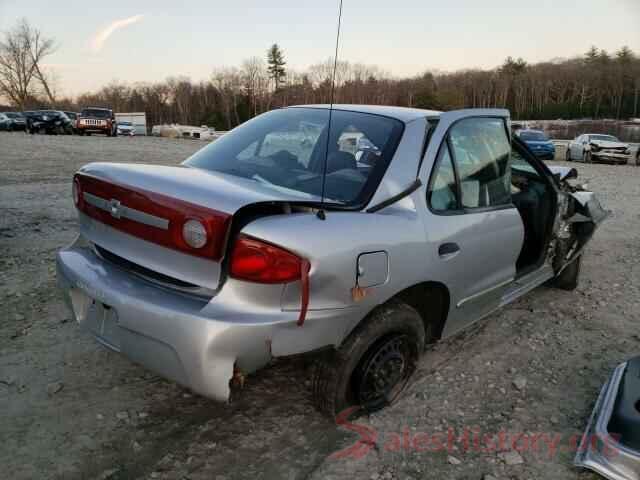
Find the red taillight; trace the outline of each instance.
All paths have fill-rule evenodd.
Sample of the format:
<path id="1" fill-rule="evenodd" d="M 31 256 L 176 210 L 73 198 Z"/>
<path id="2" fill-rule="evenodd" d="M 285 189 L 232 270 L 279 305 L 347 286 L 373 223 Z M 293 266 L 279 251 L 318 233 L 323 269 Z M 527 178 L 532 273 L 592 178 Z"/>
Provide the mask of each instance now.
<path id="1" fill-rule="evenodd" d="M 240 236 L 234 246 L 230 261 L 230 275 L 237 279 L 260 283 L 276 284 L 281 283 L 287 283 L 301 279 L 302 273 L 302 267 L 304 260 L 292 253 L 279 247 L 254 239 L 244 236 Z"/>
<path id="2" fill-rule="evenodd" d="M 78 192 L 77 208 L 85 214 L 99 221 L 138 238 L 189 254 L 215 260 L 222 258 L 231 215 L 161 194 L 141 189 L 109 182 L 84 174 L 77 174 L 74 178 L 74 191 Z M 94 196 L 94 202 L 85 201 L 85 193 Z M 110 210 L 113 203 L 115 210 Z"/>

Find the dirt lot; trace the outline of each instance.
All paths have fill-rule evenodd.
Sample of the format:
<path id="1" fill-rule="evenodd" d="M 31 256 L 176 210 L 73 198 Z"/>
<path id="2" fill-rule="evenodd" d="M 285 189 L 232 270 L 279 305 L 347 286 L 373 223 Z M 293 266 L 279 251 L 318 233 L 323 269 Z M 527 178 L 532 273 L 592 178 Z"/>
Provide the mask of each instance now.
<path id="1" fill-rule="evenodd" d="M 76 168 L 89 161 L 123 161 L 175 164 L 203 145 L 199 142 L 148 138 L 55 137 L 0 133 L 0 464 L 3 478 L 125 479 L 130 478 L 212 479 L 259 478 L 290 479 L 331 479 L 514 478 L 597 478 L 572 468 L 572 437 L 582 432 L 601 385 L 616 364 L 640 351 L 639 309 L 640 261 L 640 167 L 578 164 L 579 172 L 614 213 L 593 240 L 584 261 L 582 283 L 574 293 L 544 288 L 493 315 L 465 333 L 436 346 L 424 356 L 409 392 L 393 408 L 357 422 L 377 431 L 375 448 L 364 447 L 359 454 L 338 458 L 331 454 L 352 444 L 358 436 L 323 419 L 310 405 L 308 364 L 301 360 L 279 362 L 250 378 L 229 405 L 213 403 L 161 379 L 100 346 L 79 331 L 62 304 L 55 287 L 54 253 L 75 236 L 76 221 L 70 198 L 70 179 Z M 518 454 L 499 452 L 488 443 L 464 445 L 465 427 L 470 433 L 516 435 Z M 457 439 L 448 452 L 415 440 L 451 430 Z M 533 431 L 555 439 L 557 450 L 531 441 Z"/>

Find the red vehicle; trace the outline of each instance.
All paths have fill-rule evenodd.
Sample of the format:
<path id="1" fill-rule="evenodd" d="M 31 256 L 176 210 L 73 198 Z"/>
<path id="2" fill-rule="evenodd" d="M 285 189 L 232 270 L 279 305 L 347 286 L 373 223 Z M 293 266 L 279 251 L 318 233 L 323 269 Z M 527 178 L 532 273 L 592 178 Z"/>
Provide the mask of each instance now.
<path id="1" fill-rule="evenodd" d="M 92 107 L 82 109 L 77 121 L 77 130 L 80 135 L 89 135 L 92 133 L 101 133 L 110 136 L 117 136 L 117 125 L 114 113 L 111 109 Z"/>

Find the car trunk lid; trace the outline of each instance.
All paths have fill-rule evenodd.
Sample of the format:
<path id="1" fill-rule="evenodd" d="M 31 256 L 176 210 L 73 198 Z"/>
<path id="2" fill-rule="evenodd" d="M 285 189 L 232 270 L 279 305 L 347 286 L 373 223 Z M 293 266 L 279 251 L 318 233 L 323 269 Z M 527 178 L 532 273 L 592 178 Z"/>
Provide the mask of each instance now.
<path id="1" fill-rule="evenodd" d="M 93 163 L 82 168 L 76 175 L 74 184 L 79 193 L 77 204 L 80 214 L 80 226 L 82 234 L 100 248 L 145 270 L 194 286 L 214 290 L 218 287 L 221 277 L 221 267 L 233 215 L 244 206 L 262 202 L 302 200 L 297 194 L 278 191 L 255 181 L 227 175 L 207 172 L 193 168 L 127 164 Z M 205 226 L 208 242 L 200 249 L 192 248 L 186 243 L 182 234 L 183 224 L 189 220 L 196 220 Z"/>

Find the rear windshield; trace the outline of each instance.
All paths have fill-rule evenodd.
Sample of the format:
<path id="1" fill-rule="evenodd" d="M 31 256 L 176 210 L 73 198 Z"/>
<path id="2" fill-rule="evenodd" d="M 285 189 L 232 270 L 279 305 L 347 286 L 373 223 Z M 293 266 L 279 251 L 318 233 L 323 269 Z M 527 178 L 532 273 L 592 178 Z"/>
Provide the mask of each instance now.
<path id="1" fill-rule="evenodd" d="M 543 132 L 539 131 L 521 131 L 519 135 L 520 138 L 524 141 L 546 141 L 549 139 L 548 138 Z"/>
<path id="2" fill-rule="evenodd" d="M 91 117 L 104 118 L 106 119 L 111 117 L 111 113 L 109 110 L 95 109 L 85 109 L 83 110 L 82 111 L 81 116 L 86 117 Z"/>
<path id="3" fill-rule="evenodd" d="M 599 141 L 604 141 L 619 142 L 619 141 L 616 137 L 609 135 L 605 135 L 598 134 L 594 135 L 589 135 L 589 137 L 590 141 L 594 140 Z"/>
<path id="4" fill-rule="evenodd" d="M 326 109 L 304 108 L 289 108 L 268 112 L 247 122 L 226 134 L 185 161 L 185 165 L 249 179 L 280 191 L 293 191 L 304 194 L 312 201 L 322 196 L 324 183 L 324 197 L 327 202 L 354 207 L 363 205 L 374 192 L 392 157 L 402 133 L 403 125 L 400 121 L 376 115 L 336 110 L 331 111 L 331 130 L 327 136 L 330 112 Z"/>
<path id="5" fill-rule="evenodd" d="M 17 113 L 7 112 L 9 113 L 5 113 L 6 116 L 10 118 L 22 118 L 22 115 L 21 115 Z"/>

